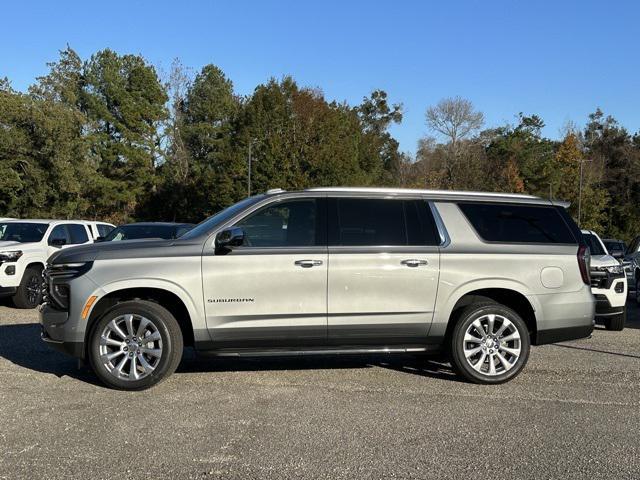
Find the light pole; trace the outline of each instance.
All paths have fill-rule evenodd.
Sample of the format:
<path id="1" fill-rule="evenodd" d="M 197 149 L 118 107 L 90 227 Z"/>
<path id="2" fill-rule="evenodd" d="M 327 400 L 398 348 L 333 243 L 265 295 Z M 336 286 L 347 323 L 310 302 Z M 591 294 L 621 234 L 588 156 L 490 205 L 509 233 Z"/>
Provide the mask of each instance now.
<path id="1" fill-rule="evenodd" d="M 256 139 L 251 139 L 249 143 L 248 156 L 248 166 L 247 187 L 248 197 L 252 196 L 251 195 L 251 184 L 252 162 L 252 146 Z"/>
<path id="2" fill-rule="evenodd" d="M 581 201 L 583 182 L 583 166 L 584 162 L 589 160 L 581 159 L 580 160 L 579 185 L 578 211 L 578 226 L 581 227 Z"/>

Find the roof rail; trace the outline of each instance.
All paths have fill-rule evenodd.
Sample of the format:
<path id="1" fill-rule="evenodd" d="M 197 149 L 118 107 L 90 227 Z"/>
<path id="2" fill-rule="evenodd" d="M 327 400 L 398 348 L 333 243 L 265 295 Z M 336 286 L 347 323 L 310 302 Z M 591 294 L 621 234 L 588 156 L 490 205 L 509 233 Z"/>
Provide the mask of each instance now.
<path id="1" fill-rule="evenodd" d="M 270 189 L 266 191 L 266 193 L 267 195 L 272 194 L 282 193 L 287 191 L 281 188 L 273 188 L 275 189 Z"/>

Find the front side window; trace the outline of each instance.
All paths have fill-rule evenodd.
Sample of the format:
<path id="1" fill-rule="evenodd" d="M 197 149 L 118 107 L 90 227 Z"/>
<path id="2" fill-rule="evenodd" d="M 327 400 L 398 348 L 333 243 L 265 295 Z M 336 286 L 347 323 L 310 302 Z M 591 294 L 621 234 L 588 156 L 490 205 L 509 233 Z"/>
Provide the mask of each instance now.
<path id="1" fill-rule="evenodd" d="M 68 244 L 69 240 L 67 230 L 64 225 L 58 225 L 54 227 L 49 237 L 48 244 L 51 245 L 59 245 Z"/>
<path id="2" fill-rule="evenodd" d="M 114 228 L 113 226 L 105 224 L 97 224 L 98 234 L 101 237 L 106 237 Z"/>
<path id="3" fill-rule="evenodd" d="M 88 242 L 89 240 L 86 229 L 83 225 L 77 224 L 68 224 L 67 226 L 70 236 L 70 244 L 82 244 Z"/>
<path id="4" fill-rule="evenodd" d="M 331 214 L 330 245 L 337 246 L 434 246 L 440 244 L 440 239 L 433 217 L 426 201 L 422 200 L 348 198 L 337 198 L 331 200 L 330 205 Z"/>
<path id="5" fill-rule="evenodd" d="M 299 199 L 279 202 L 265 206 L 238 222 L 236 226 L 242 228 L 244 232 L 244 247 L 301 247 L 321 245 L 319 222 L 317 199 Z"/>
<path id="6" fill-rule="evenodd" d="M 576 240 L 569 227 L 560 214 L 554 207 L 528 205 L 468 203 L 458 203 L 459 207 L 482 239 L 491 242 L 520 243 L 575 244 Z"/>
<path id="7" fill-rule="evenodd" d="M 16 222 L 14 223 L 6 223 L 0 224 L 0 241 L 12 241 L 22 243 L 39 242 L 43 239 L 49 224 L 41 223 L 34 223 Z"/>

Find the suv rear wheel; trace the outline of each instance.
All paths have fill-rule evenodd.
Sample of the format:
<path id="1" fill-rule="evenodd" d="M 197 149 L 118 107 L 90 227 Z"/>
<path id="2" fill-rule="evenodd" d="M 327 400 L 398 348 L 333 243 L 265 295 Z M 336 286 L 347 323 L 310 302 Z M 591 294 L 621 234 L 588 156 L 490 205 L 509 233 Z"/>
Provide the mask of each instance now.
<path id="1" fill-rule="evenodd" d="M 105 383 L 113 388 L 125 390 L 143 390 L 158 383 L 173 373 L 181 360 L 183 345 L 183 339 L 179 325 L 171 313 L 157 303 L 141 300 L 134 300 L 118 304 L 104 314 L 91 330 L 89 348 L 89 360 L 96 375 Z"/>
<path id="2" fill-rule="evenodd" d="M 452 365 L 457 372 L 474 383 L 487 384 L 497 384 L 506 382 L 518 375 L 527 362 L 530 348 L 530 336 L 525 323 L 515 311 L 503 305 L 493 302 L 483 302 L 466 307 L 462 312 L 450 338 L 450 350 Z"/>

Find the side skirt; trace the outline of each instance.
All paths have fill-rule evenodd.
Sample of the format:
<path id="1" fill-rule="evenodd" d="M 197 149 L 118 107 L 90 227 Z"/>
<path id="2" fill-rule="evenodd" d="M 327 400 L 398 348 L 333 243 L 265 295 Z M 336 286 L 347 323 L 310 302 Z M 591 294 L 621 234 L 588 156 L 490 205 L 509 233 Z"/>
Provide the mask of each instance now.
<path id="1" fill-rule="evenodd" d="M 321 355 L 346 355 L 381 354 L 404 353 L 438 353 L 441 348 L 437 345 L 395 345 L 391 347 L 381 346 L 362 346 L 334 347 L 329 348 L 325 347 L 279 348 L 213 348 L 209 345 L 202 345 L 196 345 L 196 350 L 199 354 L 209 356 L 255 357 L 268 356 L 298 356 Z"/>

